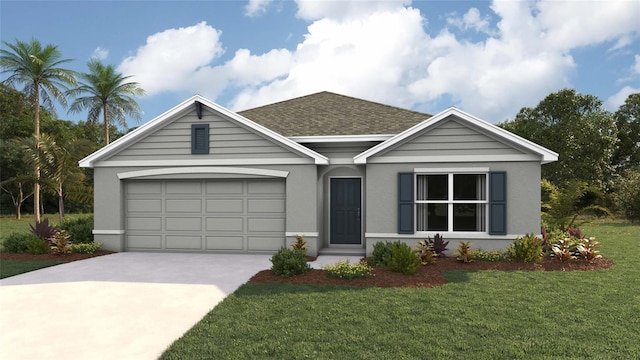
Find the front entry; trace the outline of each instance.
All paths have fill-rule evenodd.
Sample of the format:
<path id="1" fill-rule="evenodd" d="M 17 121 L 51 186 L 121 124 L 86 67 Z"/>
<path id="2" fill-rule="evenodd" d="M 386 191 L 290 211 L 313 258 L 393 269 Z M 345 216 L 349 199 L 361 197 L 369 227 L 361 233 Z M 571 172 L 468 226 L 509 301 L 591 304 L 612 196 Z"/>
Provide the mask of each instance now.
<path id="1" fill-rule="evenodd" d="M 330 178 L 330 244 L 334 245 L 339 244 L 361 244 L 361 178 Z"/>

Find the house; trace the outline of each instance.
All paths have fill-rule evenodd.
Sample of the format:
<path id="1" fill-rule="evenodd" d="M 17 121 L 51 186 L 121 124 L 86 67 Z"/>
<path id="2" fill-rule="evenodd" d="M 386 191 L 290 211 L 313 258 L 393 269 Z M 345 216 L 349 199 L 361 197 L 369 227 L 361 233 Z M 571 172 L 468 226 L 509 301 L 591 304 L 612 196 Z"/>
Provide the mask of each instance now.
<path id="1" fill-rule="evenodd" d="M 80 166 L 94 169 L 95 189 L 94 236 L 106 249 L 116 251 L 227 252 L 270 253 L 294 241 L 296 235 L 305 235 L 309 254 L 330 253 L 371 254 L 374 242 L 402 240 L 413 246 L 419 240 L 440 232 L 453 250 L 459 241 L 473 241 L 475 247 L 486 249 L 504 248 L 517 237 L 540 230 L 540 189 L 541 165 L 558 160 L 556 153 L 455 108 L 450 108 L 434 116 L 327 92 L 323 92 L 236 113 L 196 95 L 79 162 Z"/>

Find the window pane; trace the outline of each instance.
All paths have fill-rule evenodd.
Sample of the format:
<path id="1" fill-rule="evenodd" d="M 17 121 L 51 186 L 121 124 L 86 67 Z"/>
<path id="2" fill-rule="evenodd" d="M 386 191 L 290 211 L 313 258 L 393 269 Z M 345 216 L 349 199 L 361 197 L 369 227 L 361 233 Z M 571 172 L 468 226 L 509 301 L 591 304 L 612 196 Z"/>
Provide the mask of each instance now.
<path id="1" fill-rule="evenodd" d="M 486 204 L 454 204 L 453 207 L 454 216 L 453 223 L 453 231 L 466 231 L 483 232 L 485 231 L 486 215 Z"/>
<path id="2" fill-rule="evenodd" d="M 448 204 L 437 203 L 439 204 L 417 204 L 417 231 L 448 231 Z"/>
<path id="3" fill-rule="evenodd" d="M 448 200 L 448 175 L 419 175 L 417 178 L 417 200 Z"/>
<path id="4" fill-rule="evenodd" d="M 458 174 L 454 176 L 454 200 L 486 200 L 486 175 L 482 174 Z"/>

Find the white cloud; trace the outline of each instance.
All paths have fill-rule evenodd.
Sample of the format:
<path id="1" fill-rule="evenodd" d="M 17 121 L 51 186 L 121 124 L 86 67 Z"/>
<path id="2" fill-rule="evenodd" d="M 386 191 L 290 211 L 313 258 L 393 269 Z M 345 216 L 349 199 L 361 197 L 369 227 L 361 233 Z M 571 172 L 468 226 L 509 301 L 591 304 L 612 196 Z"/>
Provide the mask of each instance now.
<path id="1" fill-rule="evenodd" d="M 621 89 L 615 94 L 611 96 L 606 100 L 605 105 L 610 111 L 616 111 L 625 101 L 630 94 L 636 93 L 640 93 L 640 88 L 635 88 L 628 86 L 626 86 Z"/>
<path id="2" fill-rule="evenodd" d="M 197 89 L 199 84 L 206 82 L 212 83 L 216 79 L 206 79 L 198 78 L 198 71 L 201 67 L 209 65 L 212 61 L 220 56 L 224 51 L 219 39 L 221 32 L 203 22 L 193 26 L 166 30 L 148 37 L 145 45 L 137 49 L 135 55 L 128 57 L 119 65 L 118 70 L 126 75 L 133 74 L 136 79 L 150 96 L 165 91 L 183 91 L 187 90 L 193 93 L 193 89 Z"/>
<path id="3" fill-rule="evenodd" d="M 640 54 L 636 54 L 634 57 L 635 62 L 634 63 L 632 67 L 632 71 L 636 74 L 640 74 Z"/>
<path id="4" fill-rule="evenodd" d="M 396 0 L 374 1 L 352 0 L 343 0 L 339 1 L 333 0 L 324 1 L 312 0 L 296 0 L 298 7 L 297 16 L 303 19 L 311 21 L 326 18 L 340 20 L 356 17 L 355 18 L 365 17 L 375 12 L 390 11 L 396 10 L 411 3 L 411 0 Z"/>
<path id="5" fill-rule="evenodd" d="M 109 53 L 108 49 L 105 49 L 101 47 L 97 47 L 92 53 L 90 57 L 92 59 L 104 60 L 107 58 L 108 58 Z"/>
<path id="6" fill-rule="evenodd" d="M 253 17 L 261 15 L 265 13 L 269 4 L 272 0 L 249 0 L 249 1 L 245 7 L 245 15 L 251 17 Z"/>
<path id="7" fill-rule="evenodd" d="M 462 18 L 456 17 L 451 17 L 447 18 L 447 23 L 462 29 L 467 30 L 471 29 L 479 32 L 486 33 L 491 33 L 490 28 L 490 16 L 486 15 L 483 17 L 480 12 L 477 8 L 471 8 L 464 14 Z"/>

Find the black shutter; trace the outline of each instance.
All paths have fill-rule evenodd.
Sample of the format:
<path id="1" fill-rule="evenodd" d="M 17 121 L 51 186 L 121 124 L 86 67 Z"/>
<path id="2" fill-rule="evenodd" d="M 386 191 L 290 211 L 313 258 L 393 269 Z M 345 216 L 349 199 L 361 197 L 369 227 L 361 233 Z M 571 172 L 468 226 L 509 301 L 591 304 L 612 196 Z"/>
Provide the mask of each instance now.
<path id="1" fill-rule="evenodd" d="M 506 218 L 507 214 L 506 209 L 506 172 L 489 172 L 489 234 L 494 235 L 507 235 L 506 222 L 507 224 Z"/>
<path id="2" fill-rule="evenodd" d="M 192 124 L 191 129 L 191 149 L 192 154 L 209 154 L 209 124 Z"/>
<path id="3" fill-rule="evenodd" d="M 414 174 L 412 173 L 398 173 L 398 234 L 414 234 L 414 229 Z"/>

